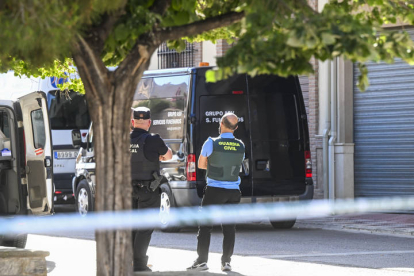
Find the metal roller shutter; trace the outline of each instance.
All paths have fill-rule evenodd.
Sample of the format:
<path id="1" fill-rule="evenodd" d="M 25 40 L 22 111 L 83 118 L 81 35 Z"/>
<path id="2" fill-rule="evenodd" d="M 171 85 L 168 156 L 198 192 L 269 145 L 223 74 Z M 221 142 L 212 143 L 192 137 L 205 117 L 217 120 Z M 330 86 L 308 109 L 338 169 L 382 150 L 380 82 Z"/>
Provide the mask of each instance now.
<path id="1" fill-rule="evenodd" d="M 354 66 L 354 131 L 355 153 L 354 157 L 355 181 L 355 197 L 395 196 L 400 195 L 414 195 L 414 66 L 410 66 L 401 60 L 396 60 L 395 64 L 377 63 L 367 63 L 369 74 L 370 85 L 366 92 L 360 92 L 356 86 L 358 71 L 357 66 Z M 414 39 L 414 30 L 409 30 L 410 34 Z"/>

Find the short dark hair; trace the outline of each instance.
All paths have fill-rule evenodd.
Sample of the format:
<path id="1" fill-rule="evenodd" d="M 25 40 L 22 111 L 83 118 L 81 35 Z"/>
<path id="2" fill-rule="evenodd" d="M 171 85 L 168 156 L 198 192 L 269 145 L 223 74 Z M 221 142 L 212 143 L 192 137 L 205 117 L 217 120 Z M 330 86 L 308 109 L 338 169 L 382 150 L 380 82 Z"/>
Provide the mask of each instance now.
<path id="1" fill-rule="evenodd" d="M 235 130 L 237 128 L 238 124 L 238 122 L 234 124 L 233 124 L 228 120 L 227 116 L 226 116 L 222 118 L 222 122 L 225 127 L 231 130 Z"/>

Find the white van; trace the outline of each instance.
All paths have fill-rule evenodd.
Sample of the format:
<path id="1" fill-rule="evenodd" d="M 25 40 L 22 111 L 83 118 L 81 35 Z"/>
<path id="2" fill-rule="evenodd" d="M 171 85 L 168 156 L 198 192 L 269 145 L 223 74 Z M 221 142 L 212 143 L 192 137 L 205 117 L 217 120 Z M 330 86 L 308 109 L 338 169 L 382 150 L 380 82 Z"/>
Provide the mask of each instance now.
<path id="1" fill-rule="evenodd" d="M 52 141 L 48 114 L 46 94 L 41 92 L 33 92 L 14 100 L 0 100 L 0 216 L 7 217 L 22 215 L 38 215 L 42 216 L 52 214 L 54 205 L 53 196 L 53 174 Z M 0 236 L 0 246 L 8 246 L 24 248 L 26 243 L 27 234 L 15 236 Z"/>
<path id="2" fill-rule="evenodd" d="M 47 106 L 49 114 L 51 132 L 53 143 L 52 149 L 53 153 L 52 157 L 54 166 L 54 184 L 55 192 L 54 199 L 56 203 L 73 203 L 73 200 L 68 200 L 73 197 L 72 188 L 72 179 L 75 174 L 75 159 L 79 150 L 73 148 L 72 143 L 71 133 L 73 129 L 78 129 L 81 133 L 83 141 L 86 141 L 87 130 L 90 123 L 90 119 L 86 101 L 84 95 L 71 91 L 67 94 L 61 93 L 57 86 L 68 80 L 66 79 L 58 79 L 54 77 L 40 78 L 16 77 L 12 71 L 7 72 L 9 73 L 0 74 L 0 97 L 6 99 L 11 99 L 23 96 L 30 91 L 43 91 L 46 96 Z"/>

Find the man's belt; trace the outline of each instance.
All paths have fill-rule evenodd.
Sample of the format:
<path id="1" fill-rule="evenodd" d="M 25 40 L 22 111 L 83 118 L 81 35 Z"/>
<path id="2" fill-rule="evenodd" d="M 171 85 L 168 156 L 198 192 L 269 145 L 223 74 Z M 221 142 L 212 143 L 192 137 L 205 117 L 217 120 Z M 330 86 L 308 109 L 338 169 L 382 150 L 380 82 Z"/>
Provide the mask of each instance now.
<path id="1" fill-rule="evenodd" d="M 137 187 L 139 188 L 148 187 L 146 188 L 150 187 L 152 181 L 148 180 L 147 181 L 137 180 L 133 180 L 132 183 L 132 185 Z"/>
<path id="2" fill-rule="evenodd" d="M 163 176 L 159 176 L 156 171 L 152 173 L 154 180 L 150 181 L 148 180 L 144 181 L 138 180 L 133 180 L 132 183 L 133 188 L 141 188 L 145 187 L 146 188 L 150 191 L 154 192 L 160 185 L 165 180 Z"/>

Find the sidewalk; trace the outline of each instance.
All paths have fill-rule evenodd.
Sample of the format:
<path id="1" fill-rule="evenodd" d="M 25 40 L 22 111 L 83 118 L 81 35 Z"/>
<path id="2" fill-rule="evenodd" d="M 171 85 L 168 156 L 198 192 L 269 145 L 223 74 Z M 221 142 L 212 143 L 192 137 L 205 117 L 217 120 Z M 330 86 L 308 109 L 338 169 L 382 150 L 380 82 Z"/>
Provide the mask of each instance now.
<path id="1" fill-rule="evenodd" d="M 375 269 L 332 265 L 320 263 L 304 262 L 300 262 L 293 260 L 283 260 L 275 259 L 270 256 L 266 257 L 233 255 L 232 260 L 233 271 L 226 273 L 220 271 L 220 260 L 221 254 L 217 253 L 209 253 L 209 264 L 210 270 L 203 272 L 186 272 L 185 268 L 189 266 L 196 255 L 196 251 L 164 248 L 158 248 L 150 246 L 148 254 L 150 256 L 149 263 L 152 265 L 153 273 L 136 273 L 135 276 L 144 275 L 160 276 L 201 275 L 208 276 L 223 275 L 246 276 L 290 276 L 303 275 L 312 276 L 331 275 L 340 276 L 359 275 L 363 276 L 367 275 L 374 276 L 413 276 L 414 269 L 391 267 L 383 269 Z M 29 235 L 27 248 L 35 248 L 38 250 L 45 250 L 50 252 L 50 256 L 47 257 L 48 276 L 92 276 L 96 275 L 96 241 L 33 235 Z"/>
<path id="2" fill-rule="evenodd" d="M 301 228 L 312 228 L 332 230 L 358 231 L 368 233 L 379 234 L 409 236 L 414 236 L 414 214 L 402 214 L 380 213 L 370 213 L 372 214 L 334 216 L 312 219 L 298 219 L 294 227 Z"/>
<path id="3" fill-rule="evenodd" d="M 286 259 L 282 260 L 268 256 L 249 256 L 235 255 L 232 259 L 233 272 L 223 273 L 220 269 L 220 260 L 221 254 L 215 253 L 210 253 L 209 263 L 210 271 L 197 273 L 186 273 L 185 268 L 189 266 L 196 256 L 196 252 L 188 250 L 165 248 L 150 247 L 148 252 L 150 257 L 149 262 L 155 272 L 150 274 L 139 273 L 135 275 L 171 276 L 186 275 L 202 275 L 206 276 L 229 275 L 242 276 L 247 275 L 274 276 L 274 275 L 283 276 L 305 275 L 310 276 L 330 275 L 343 276 L 355 275 L 386 276 L 398 276 L 413 275 L 414 269 L 391 267 L 385 269 L 375 270 L 366 268 L 339 266 L 318 263 L 300 262 Z M 29 235 L 27 249 L 50 251 L 50 256 L 46 258 L 48 270 L 48 276 L 71 276 L 96 275 L 96 243 L 92 240 L 87 240 L 35 235 Z M 409 237 L 414 235 L 414 215 L 406 214 L 377 214 L 373 214 L 338 216 L 333 216 L 315 219 L 298 219 L 295 228 L 313 228 L 344 231 L 351 231 Z"/>

